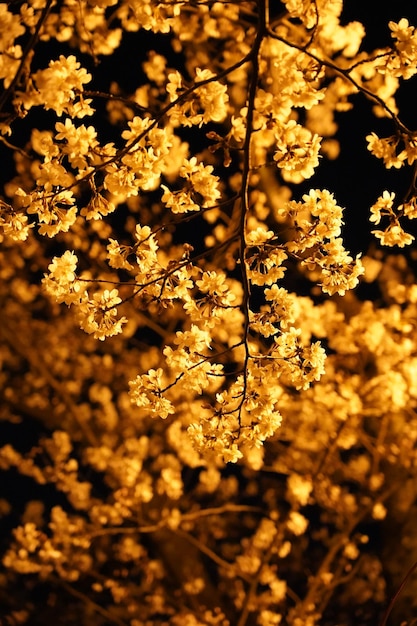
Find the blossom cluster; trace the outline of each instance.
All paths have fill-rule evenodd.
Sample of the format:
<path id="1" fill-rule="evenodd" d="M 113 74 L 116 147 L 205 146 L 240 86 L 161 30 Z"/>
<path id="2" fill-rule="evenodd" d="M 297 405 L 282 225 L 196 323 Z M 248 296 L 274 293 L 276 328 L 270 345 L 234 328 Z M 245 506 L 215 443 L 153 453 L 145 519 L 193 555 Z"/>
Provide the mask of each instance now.
<path id="1" fill-rule="evenodd" d="M 417 33 L 407 18 L 387 22 L 392 45 L 367 52 L 364 24 L 345 21 L 342 0 L 283 0 L 281 13 L 264 1 L 164 2 L 157 0 L 31 0 L 0 5 L 0 149 L 6 155 L 0 199 L 0 362 L 0 431 L 10 438 L 0 444 L 0 471 L 6 473 L 0 511 L 8 526 L 1 540 L 0 605 L 0 624 L 51 623 L 51 612 L 68 606 L 61 623 L 134 626 L 317 626 L 386 623 L 388 600 L 403 583 L 405 558 L 417 559 L 414 534 L 417 467 L 417 286 L 412 266 L 413 220 L 417 218 L 417 134 L 403 122 L 401 86 L 417 74 Z M 369 153 L 393 174 L 409 172 L 411 182 L 403 193 L 376 182 L 370 213 L 372 247 L 360 253 L 344 242 L 350 207 L 342 208 L 333 177 L 320 182 L 330 159 L 335 169 L 344 147 L 339 127 L 360 96 L 375 118 L 365 134 Z M 395 610 L 397 623 L 405 623 L 417 594 L 412 582 Z M 22 484 L 22 499 L 8 489 L 10 476 Z M 404 255 L 386 253 L 392 247 L 405 248 Z"/>

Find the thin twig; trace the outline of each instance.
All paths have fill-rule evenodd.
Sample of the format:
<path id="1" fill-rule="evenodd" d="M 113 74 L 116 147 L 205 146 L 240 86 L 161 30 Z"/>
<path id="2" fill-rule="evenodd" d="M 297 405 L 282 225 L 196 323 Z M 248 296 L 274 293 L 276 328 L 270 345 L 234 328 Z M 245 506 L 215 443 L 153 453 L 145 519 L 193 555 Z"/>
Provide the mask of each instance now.
<path id="1" fill-rule="evenodd" d="M 106 610 L 100 605 L 93 601 L 88 595 L 81 592 L 76 589 L 65 581 L 54 577 L 52 580 L 56 584 L 64 588 L 68 593 L 77 598 L 81 600 L 87 605 L 91 607 L 95 612 L 99 614 L 106 619 L 107 624 L 111 623 L 116 624 L 119 626 L 128 626 L 126 621 L 120 619 L 110 611 Z"/>
<path id="2" fill-rule="evenodd" d="M 409 569 L 406 574 L 397 590 L 391 600 L 385 612 L 382 620 L 380 626 L 386 626 L 387 621 L 390 614 L 393 608 L 399 597 L 409 580 L 412 575 L 417 569 L 417 561 L 415 561 Z"/>
<path id="3" fill-rule="evenodd" d="M 1 112 L 9 97 L 17 85 L 22 74 L 28 57 L 31 51 L 35 46 L 39 36 L 40 31 L 48 16 L 54 0 L 47 0 L 46 4 L 42 11 L 39 19 L 36 25 L 35 29 L 24 50 L 16 73 L 7 88 L 0 97 L 0 112 Z"/>

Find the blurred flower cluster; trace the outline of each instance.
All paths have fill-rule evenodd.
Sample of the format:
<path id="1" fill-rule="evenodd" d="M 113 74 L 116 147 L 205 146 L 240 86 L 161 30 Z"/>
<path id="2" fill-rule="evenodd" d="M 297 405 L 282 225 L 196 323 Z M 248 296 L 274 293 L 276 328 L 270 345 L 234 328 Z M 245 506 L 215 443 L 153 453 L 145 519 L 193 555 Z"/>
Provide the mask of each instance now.
<path id="1" fill-rule="evenodd" d="M 0 495 L 0 521 L 6 523 L 1 544 L 0 623 L 147 626 L 376 626 L 417 555 L 415 528 L 417 489 L 417 283 L 407 256 L 386 251 L 390 247 L 410 248 L 416 209 L 417 133 L 406 126 L 395 97 L 402 84 L 417 73 L 417 33 L 406 17 L 389 23 L 392 45 L 369 51 L 364 50 L 365 25 L 343 19 L 343 0 L 283 0 L 278 10 L 264 1 L 32 0 L 0 4 L 0 146 L 5 167 L 0 198 L 0 381 L 0 432 L 17 433 L 0 444 L 1 482 L 17 480 L 18 492 Z M 371 128 L 366 138 L 369 152 L 388 169 L 408 170 L 411 183 L 400 199 L 381 182 L 369 211 L 375 242 L 367 251 L 351 253 L 344 244 L 344 209 L 337 200 L 331 177 L 322 189 L 313 177 L 340 153 L 338 127 L 357 98 L 365 95 L 370 110 L 392 133 L 383 138 Z M 411 619 L 417 608 L 413 583 L 394 606 L 399 624 Z M 120 57 L 135 72 L 135 88 L 125 86 Z M 36 436 L 20 441 L 27 424 L 36 424 Z M 378 297 L 364 297 L 367 287 Z"/>

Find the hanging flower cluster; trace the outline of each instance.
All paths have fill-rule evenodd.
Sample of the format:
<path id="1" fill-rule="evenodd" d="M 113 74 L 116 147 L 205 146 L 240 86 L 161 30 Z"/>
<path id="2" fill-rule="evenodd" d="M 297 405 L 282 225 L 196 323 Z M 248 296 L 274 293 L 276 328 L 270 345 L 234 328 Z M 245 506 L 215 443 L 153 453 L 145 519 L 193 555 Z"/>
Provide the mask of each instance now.
<path id="1" fill-rule="evenodd" d="M 0 496 L 0 517 L 7 521 L 0 556 L 6 574 L 0 573 L 0 624 L 52 623 L 51 611 L 69 607 L 59 623 L 134 626 L 324 626 L 386 623 L 389 599 L 404 579 L 404 560 L 417 560 L 414 533 L 417 454 L 417 288 L 409 257 L 385 252 L 387 247 L 410 248 L 415 240 L 417 134 L 404 123 L 399 90 L 417 74 L 417 30 L 406 17 L 387 23 L 392 45 L 367 52 L 364 24 L 345 21 L 342 0 L 283 0 L 280 10 L 262 0 L 228 2 L 136 0 L 30 0 L 0 5 L 0 147 L 4 169 L 0 199 L 1 396 L 0 431 L 8 436 L 0 447 L 0 470 L 34 487 L 23 503 L 13 492 Z M 376 181 L 369 220 L 375 227 L 371 249 L 351 253 L 344 241 L 350 207 L 340 206 L 333 177 L 320 184 L 328 159 L 337 167 L 344 112 L 356 108 L 354 96 L 363 97 L 376 119 L 363 142 L 384 169 L 409 173 L 409 188 L 400 192 Z M 413 584 L 395 610 L 397 623 L 409 621 L 417 590 Z M 31 440 L 16 435 L 27 429 L 39 431 Z"/>

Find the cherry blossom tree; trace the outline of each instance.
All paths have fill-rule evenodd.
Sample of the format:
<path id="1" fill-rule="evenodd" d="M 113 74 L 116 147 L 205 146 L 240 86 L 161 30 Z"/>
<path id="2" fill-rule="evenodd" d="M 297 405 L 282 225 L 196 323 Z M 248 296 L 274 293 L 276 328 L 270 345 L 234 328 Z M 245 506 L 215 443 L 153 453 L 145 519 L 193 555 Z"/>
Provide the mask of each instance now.
<path id="1" fill-rule="evenodd" d="M 0 502 L 0 518 L 4 524 L 0 594 L 4 624 L 58 624 L 145 626 L 318 626 L 387 624 L 390 614 L 409 623 L 417 613 L 414 573 L 417 551 L 414 523 L 417 491 L 417 286 L 413 270 L 416 216 L 417 133 L 404 116 L 404 94 L 417 75 L 417 31 L 407 15 L 386 20 L 387 42 L 371 49 L 365 43 L 367 25 L 347 15 L 342 0 L 227 1 L 183 0 L 16 0 L 0 6 L 0 147 L 4 167 L 0 200 L 1 392 L 0 466 L 5 487 Z M 374 199 L 367 216 L 371 244 L 352 253 L 344 238 L 351 226 L 328 167 L 351 186 L 340 163 L 343 130 L 356 106 L 365 106 L 372 123 L 357 139 L 386 173 L 372 180 Z"/>

